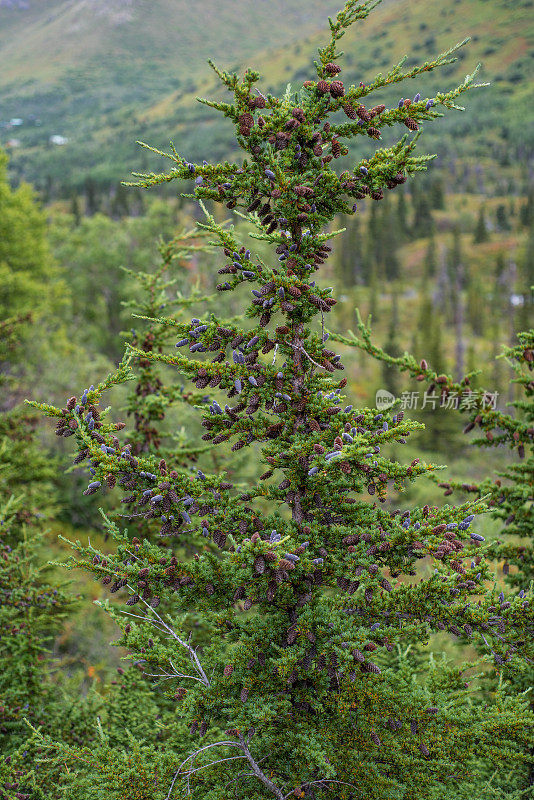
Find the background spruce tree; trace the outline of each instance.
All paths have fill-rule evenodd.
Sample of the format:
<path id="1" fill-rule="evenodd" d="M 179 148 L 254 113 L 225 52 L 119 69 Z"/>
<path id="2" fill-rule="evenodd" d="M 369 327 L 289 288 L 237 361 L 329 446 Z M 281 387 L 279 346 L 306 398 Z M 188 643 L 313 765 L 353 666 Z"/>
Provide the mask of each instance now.
<path id="1" fill-rule="evenodd" d="M 387 340 L 386 339 L 385 346 L 386 352 L 393 357 L 400 356 L 402 353 L 398 343 L 398 330 L 399 326 L 398 311 L 398 302 L 397 295 L 394 294 Z M 398 371 L 387 364 L 383 364 L 382 372 L 383 384 L 386 390 L 390 392 L 396 398 L 400 397 L 401 391 L 400 381 Z"/>
<path id="2" fill-rule="evenodd" d="M 0 415 L 0 753 L 0 798 L 9 797 L 6 791 L 17 792 L 31 767 L 30 760 L 21 756 L 31 733 L 26 721 L 44 727 L 56 736 L 59 729 L 49 723 L 57 711 L 56 692 L 50 678 L 50 646 L 72 601 L 49 577 L 43 555 L 44 525 L 49 518 L 55 503 L 54 478 L 56 464 L 39 447 L 35 439 L 36 415 L 28 410 L 17 408 Z M 27 316 L 0 322 L 0 364 L 14 364 L 19 357 L 31 322 Z M 11 375 L 0 373 L 0 392 L 7 389 Z"/>
<path id="3" fill-rule="evenodd" d="M 322 232 L 335 215 L 355 212 L 354 201 L 368 196 L 374 201 L 424 167 L 430 157 L 413 155 L 416 140 L 405 137 L 338 176 L 330 162 L 347 153 L 342 139 L 362 135 L 379 140 L 382 128 L 401 122 L 412 132 L 474 84 L 472 75 L 459 88 L 427 100 L 402 98 L 396 106 L 364 106 L 364 99 L 376 90 L 449 63 L 454 49 L 423 65 L 403 71 L 401 64 L 365 85 L 345 87 L 339 76 L 337 44 L 348 25 L 367 16 L 373 4 L 350 1 L 330 24 L 331 40 L 319 53 L 316 78 L 279 98 L 253 91 L 260 75 L 249 69 L 242 78 L 213 67 L 234 97 L 231 103 L 204 101 L 235 122 L 243 163 L 192 164 L 173 150 L 170 174 L 140 176 L 139 185 L 150 186 L 176 179 L 193 179 L 198 200 L 221 202 L 244 215 L 279 257 L 271 265 L 238 242 L 231 226 L 217 223 L 209 212 L 201 225 L 225 255 L 219 292 L 253 289 L 240 319 L 225 320 L 212 311 L 185 323 L 159 316 L 156 322 L 175 329 L 178 352 L 169 353 L 129 346 L 129 355 L 111 377 L 69 399 L 63 409 L 35 404 L 58 421 L 58 431 L 75 440 L 81 461 L 90 462 L 89 495 L 115 482 L 128 489 L 129 516 L 150 525 L 171 523 L 171 533 L 196 551 L 192 562 L 161 552 L 148 536 L 132 536 L 109 518 L 105 522 L 113 547 L 106 552 L 77 541 L 69 566 L 83 566 L 124 599 L 125 608 L 104 604 L 121 629 L 120 643 L 158 679 L 176 702 L 175 730 L 190 724 L 191 750 L 179 760 L 171 750 L 159 749 L 159 761 L 135 745 L 129 754 L 90 749 L 80 752 L 122 797 L 224 799 L 233 791 L 253 800 L 270 797 L 402 798 L 414 793 L 423 798 L 471 797 L 481 768 L 474 762 L 473 743 L 499 766 L 511 769 L 522 756 L 533 718 L 522 697 L 483 703 L 471 698 L 462 667 L 439 665 L 421 685 L 397 649 L 441 629 L 486 642 L 486 652 L 499 663 L 513 663 L 532 651 L 532 610 L 521 597 L 499 608 L 499 632 L 491 628 L 493 596 L 483 585 L 490 572 L 481 535 L 470 529 L 481 501 L 456 507 L 398 508 L 396 491 L 433 468 L 417 459 L 406 465 L 388 459 L 389 443 L 402 443 L 419 426 L 398 414 L 354 409 L 341 395 L 347 380 L 333 377 L 343 366 L 340 355 L 329 349 L 323 319 L 337 301 L 312 278 L 329 255 L 332 232 Z M 173 365 L 210 396 L 209 413 L 199 404 L 205 440 L 215 447 L 231 440 L 234 452 L 249 446 L 266 469 L 258 482 L 228 481 L 224 472 L 176 467 L 149 451 L 134 455 L 116 436 L 121 428 L 99 404 L 108 387 L 130 378 L 132 356 Z M 198 644 L 185 622 L 189 608 L 195 607 L 210 635 Z M 41 736 L 42 746 L 66 760 L 65 745 Z M 422 558 L 432 558 L 433 572 L 417 571 Z M 491 787 L 478 787 L 478 797 L 491 797 Z M 235 403 L 221 407 L 223 393 Z M 218 552 L 203 542 L 210 537 Z M 334 115 L 343 110 L 349 122 Z"/>
<path id="4" fill-rule="evenodd" d="M 448 494 L 453 490 L 485 498 L 492 511 L 492 517 L 499 521 L 499 530 L 492 548 L 493 559 L 501 563 L 506 583 L 522 597 L 530 588 L 534 579 L 534 564 L 532 538 L 534 522 L 534 382 L 532 373 L 534 368 L 534 329 L 518 333 L 516 346 L 504 348 L 502 355 L 515 372 L 514 383 L 520 387 L 521 395 L 510 404 L 514 410 L 512 414 L 482 405 L 470 414 L 471 418 L 464 430 L 466 434 L 477 427 L 484 436 L 473 441 L 474 446 L 485 447 L 507 446 L 517 459 L 497 474 L 496 478 L 488 478 L 479 484 L 451 482 L 441 484 Z M 534 670 L 531 662 L 525 664 L 523 669 L 513 673 L 510 679 L 512 691 L 526 692 L 534 710 L 534 701 L 531 696 L 534 679 Z M 522 788 L 528 789 L 534 787 L 534 757 L 522 773 Z M 534 754 L 534 735 L 531 744 L 531 754 Z M 500 605 L 505 604 L 505 597 L 501 594 Z"/>
<path id="5" fill-rule="evenodd" d="M 477 222 L 475 228 L 473 240 L 475 244 L 479 244 L 488 241 L 489 237 L 484 207 L 481 205 L 478 212 Z"/>
<path id="6" fill-rule="evenodd" d="M 195 253 L 205 252 L 207 248 L 202 243 L 202 233 L 197 230 L 180 232 L 170 240 L 159 244 L 161 263 L 156 269 L 149 272 L 123 270 L 139 287 L 134 299 L 122 303 L 131 314 L 136 328 L 132 328 L 128 336 L 131 346 L 146 353 L 161 353 L 174 337 L 173 326 L 155 321 L 162 309 L 176 321 L 189 308 L 197 303 L 208 301 L 208 297 L 200 293 L 197 286 L 185 297 L 178 287 L 179 275 L 184 280 L 184 265 Z M 174 383 L 166 384 L 163 364 L 140 355 L 136 360 L 136 380 L 127 400 L 127 415 L 133 418 L 134 426 L 128 438 L 134 456 L 145 451 L 164 458 L 173 445 L 172 456 L 177 457 L 176 443 L 166 442 L 163 423 L 170 407 L 178 403 L 184 403 L 192 406 L 201 402 L 204 396 L 198 392 L 184 392 L 185 387 Z M 195 458 L 207 448 L 190 445 L 184 448 L 182 464 L 189 458 Z"/>
<path id="7" fill-rule="evenodd" d="M 512 382 L 520 388 L 518 398 L 509 404 L 514 411 L 509 413 L 498 408 L 490 392 L 482 389 L 471 391 L 474 375 L 469 375 L 458 384 L 449 376 L 440 375 L 423 361 L 419 363 L 409 354 L 392 358 L 390 352 L 372 345 L 369 328 L 360 321 L 361 338 L 356 345 L 378 359 L 384 367 L 410 373 L 413 378 L 440 385 L 443 395 L 458 398 L 457 411 L 468 416 L 464 435 L 476 430 L 485 435 L 472 440 L 471 445 L 483 448 L 507 446 L 517 459 L 493 476 L 480 482 L 444 481 L 438 483 L 448 497 L 454 493 L 473 495 L 485 501 L 499 526 L 497 534 L 487 546 L 487 556 L 500 565 L 505 581 L 514 592 L 513 597 L 524 598 L 534 579 L 533 568 L 532 534 L 534 522 L 534 383 L 532 376 L 534 365 L 534 329 L 520 332 L 514 347 L 504 347 L 499 359 L 504 358 L 516 375 Z M 504 689 L 509 698 L 521 694 L 530 696 L 534 677 L 531 658 L 509 671 L 506 662 L 497 657 L 497 664 L 504 668 L 486 676 L 485 692 L 495 692 L 498 686 L 503 691 L 503 674 L 507 681 Z M 534 786 L 534 733 L 526 743 L 524 764 L 518 766 L 515 776 L 497 773 L 492 780 L 496 791 L 504 792 L 506 796 L 521 797 Z M 510 600 L 501 592 L 493 607 L 495 611 L 506 606 Z M 493 617 L 492 624 L 499 624 L 499 617 Z"/>
<path id="8" fill-rule="evenodd" d="M 58 514 L 57 462 L 35 442 L 36 414 L 27 410 L 16 409 L 0 417 L 0 573 L 2 639 L 0 688 L 3 702 L 0 720 L 0 742 L 5 760 L 0 761 L 0 799 L 23 797 L 53 800 L 59 787 L 73 798 L 108 797 L 137 800 L 144 771 L 157 772 L 160 760 L 187 756 L 188 727 L 175 725 L 174 704 L 145 673 L 142 658 L 127 669 L 119 668 L 116 681 L 84 692 L 76 680 L 57 682 L 57 676 L 67 668 L 58 656 L 52 657 L 53 638 L 61 633 L 61 622 L 73 613 L 72 600 L 45 578 L 43 522 Z M 137 284 L 136 299 L 125 303 L 134 314 L 136 324 L 147 329 L 129 334 L 143 348 L 160 350 L 168 337 L 168 327 L 145 320 L 164 308 L 177 317 L 190 304 L 207 299 L 195 287 L 187 299 L 176 288 L 188 260 L 197 252 L 206 250 L 199 231 L 184 231 L 160 246 L 161 264 L 150 273 L 128 271 Z M 201 392 L 184 392 L 182 387 L 165 386 L 164 365 L 135 358 L 132 389 L 127 398 L 127 410 L 135 410 L 133 430 L 126 436 L 135 452 L 149 449 L 161 456 L 165 451 L 165 417 L 173 405 L 201 402 Z M 31 320 L 22 318 L 0 324 L 0 361 L 15 363 L 20 354 L 23 327 Z M 174 454 L 181 464 L 196 460 L 206 446 L 188 448 L 186 440 Z M 42 739 L 44 733 L 55 741 L 64 762 L 49 758 Z M 193 612 L 187 622 L 199 638 L 203 634 Z M 165 536 L 156 540 L 161 547 L 169 546 Z M 132 772 L 138 778 L 129 796 Z M 119 775 L 113 773 L 118 761 L 123 765 Z M 172 280 L 167 273 L 172 262 L 175 274 Z"/>

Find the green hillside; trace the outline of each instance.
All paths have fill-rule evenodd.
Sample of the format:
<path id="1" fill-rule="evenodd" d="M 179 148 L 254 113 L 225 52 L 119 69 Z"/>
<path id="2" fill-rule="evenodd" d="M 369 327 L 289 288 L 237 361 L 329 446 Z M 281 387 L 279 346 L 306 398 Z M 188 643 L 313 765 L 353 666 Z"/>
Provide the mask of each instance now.
<path id="1" fill-rule="evenodd" d="M 226 140 L 212 130 L 213 113 L 195 102 L 196 95 L 218 96 L 221 92 L 205 61 L 209 53 L 226 69 L 254 63 L 269 77 L 268 91 L 290 82 L 297 85 L 314 73 L 307 54 L 322 42 L 326 14 L 335 12 L 338 2 L 319 3 L 314 0 L 230 0 L 224 3 L 202 0 L 193 5 L 182 0 L 95 0 L 91 2 L 50 0 L 33 4 L 25 11 L 0 7 L 0 89 L 3 93 L 2 118 L 20 117 L 26 121 L 20 127 L 0 129 L 0 145 L 15 137 L 20 145 L 12 149 L 13 174 L 42 184 L 47 174 L 58 189 L 81 185 L 88 174 L 104 183 L 124 178 L 132 169 L 157 169 L 158 165 L 135 147 L 136 138 L 164 148 L 172 138 L 190 158 L 215 158 L 230 151 L 233 133 L 229 124 Z M 440 149 L 443 158 L 472 157 L 490 167 L 492 163 L 525 162 L 532 151 L 532 81 L 534 23 L 531 0 L 392 0 L 379 6 L 365 23 L 355 26 L 344 40 L 345 60 L 344 81 L 367 81 L 407 54 L 407 66 L 424 61 L 470 34 L 473 38 L 454 64 L 413 84 L 413 91 L 428 96 L 461 80 L 480 61 L 483 65 L 481 79 L 493 84 L 466 97 L 469 114 L 452 113 L 441 128 Z M 69 139 L 62 148 L 48 142 L 53 133 Z M 427 126 L 425 146 L 433 148 L 432 125 Z M 392 91 L 391 103 L 399 99 Z M 29 119 L 34 114 L 40 125 Z"/>
<path id="2" fill-rule="evenodd" d="M 23 146 L 14 150 L 15 168 L 32 180 L 43 176 L 42 164 L 50 165 L 51 175 L 58 176 L 58 162 L 65 158 L 69 164 L 65 172 L 78 162 L 86 143 L 89 151 L 83 162 L 84 170 L 92 167 L 101 129 L 109 127 L 111 139 L 116 139 L 118 130 L 132 136 L 132 110 L 145 107 L 167 93 L 179 89 L 189 91 L 208 74 L 207 57 L 213 56 L 226 62 L 248 57 L 267 47 L 286 45 L 324 24 L 325 16 L 337 10 L 337 0 L 269 0 L 225 0 L 224 4 L 209 0 L 198 0 L 193 4 L 185 0 L 29 0 L 23 3 L 4 0 L 0 5 L 0 125 L 0 145 L 17 138 Z M 51 134 L 69 138 L 69 146 L 53 154 L 46 153 Z M 24 125 L 9 128 L 4 124 L 13 118 L 23 118 Z"/>
<path id="3" fill-rule="evenodd" d="M 74 70 L 89 70 L 91 78 L 98 79 L 107 74 L 108 83 L 121 76 L 121 83 L 133 90 L 134 84 L 124 74 L 124 70 L 155 69 L 161 79 L 175 84 L 180 78 L 193 76 L 211 53 L 220 58 L 236 52 L 246 57 L 260 49 L 294 40 L 323 23 L 325 15 L 337 9 L 335 0 L 323 4 L 317 0 L 292 0 L 286 3 L 281 0 L 225 0 L 224 4 L 209 0 L 199 0 L 193 4 L 182 0 L 33 0 L 19 6 L 0 4 L 0 28 L 2 35 L 0 45 L 1 85 L 3 92 L 30 95 L 58 85 Z"/>

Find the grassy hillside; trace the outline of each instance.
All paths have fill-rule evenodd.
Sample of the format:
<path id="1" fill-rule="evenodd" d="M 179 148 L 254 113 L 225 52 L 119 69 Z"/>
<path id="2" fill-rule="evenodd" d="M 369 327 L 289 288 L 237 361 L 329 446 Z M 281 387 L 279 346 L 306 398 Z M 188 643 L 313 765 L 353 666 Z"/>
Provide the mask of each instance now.
<path id="1" fill-rule="evenodd" d="M 221 93 L 205 62 L 209 55 L 227 69 L 254 62 L 267 77 L 266 90 L 301 81 L 313 74 L 313 55 L 325 36 L 326 18 L 342 2 L 321 3 L 310 0 L 233 0 L 220 4 L 207 0 L 191 4 L 181 0 L 50 1 L 31 4 L 27 12 L 0 8 L 0 29 L 5 31 L 0 49 L 0 89 L 4 93 L 3 116 L 37 116 L 43 124 L 0 130 L 0 143 L 15 136 L 22 145 L 13 151 L 12 166 L 16 176 L 41 181 L 49 174 L 56 182 L 80 186 L 87 173 L 104 182 L 123 178 L 133 169 L 157 169 L 159 165 L 135 148 L 138 137 L 162 148 L 172 138 L 191 159 L 216 157 L 231 151 L 233 130 L 229 124 L 214 128 L 214 113 L 194 102 L 197 95 L 217 96 Z M 367 21 L 353 27 L 342 42 L 346 51 L 344 81 L 367 81 L 407 54 L 409 66 L 427 59 L 470 34 L 473 38 L 456 63 L 413 84 L 413 91 L 428 96 L 459 81 L 481 60 L 483 80 L 492 82 L 491 88 L 475 91 L 466 98 L 467 114 L 452 113 L 439 128 L 439 149 L 445 159 L 468 156 L 488 165 L 525 162 L 532 152 L 532 81 L 534 21 L 532 0 L 390 0 L 376 9 Z M 69 143 L 61 147 L 48 144 L 50 134 L 67 136 Z M 431 125 L 427 125 L 426 147 L 436 147 Z M 393 90 L 388 98 L 392 103 L 399 99 Z"/>
<path id="2" fill-rule="evenodd" d="M 0 129 L 0 143 L 15 138 L 21 140 L 25 152 L 19 161 L 20 168 L 31 178 L 43 173 L 33 169 L 38 160 L 51 161 L 53 174 L 57 175 L 57 161 L 65 157 L 72 165 L 86 138 L 91 149 L 97 145 L 100 131 L 107 126 L 114 135 L 118 126 L 128 135 L 131 129 L 132 109 L 143 108 L 165 94 L 178 89 L 189 91 L 210 71 L 206 63 L 209 56 L 226 61 L 247 58 L 267 47 L 285 45 L 318 28 L 337 7 L 337 0 L 268 0 L 225 0 L 224 4 L 209 0 L 198 0 L 193 4 L 185 0 L 27 0 L 25 4 L 0 5 L 0 123 L 21 117 L 25 122 L 21 127 Z M 49 158 L 46 149 L 50 136 L 55 134 L 70 138 L 71 147 Z M 85 159 L 84 167 L 90 169 L 97 158 Z M 31 166 L 25 171 L 24 166 L 28 149 Z"/>

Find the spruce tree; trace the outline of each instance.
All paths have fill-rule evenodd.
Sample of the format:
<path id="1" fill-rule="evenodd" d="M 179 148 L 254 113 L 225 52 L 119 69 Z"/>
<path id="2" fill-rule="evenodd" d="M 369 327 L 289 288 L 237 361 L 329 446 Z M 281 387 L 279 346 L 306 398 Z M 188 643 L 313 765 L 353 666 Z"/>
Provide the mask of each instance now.
<path id="1" fill-rule="evenodd" d="M 526 202 L 521 205 L 520 212 L 520 221 L 521 225 L 525 227 L 529 227 L 534 220 L 534 188 L 530 187 L 528 191 Z"/>
<path id="2" fill-rule="evenodd" d="M 496 211 L 496 227 L 499 232 L 505 232 L 510 230 L 511 226 L 507 216 L 506 207 L 502 204 L 498 204 Z"/>
<path id="3" fill-rule="evenodd" d="M 202 233 L 197 230 L 180 232 L 167 242 L 160 242 L 159 249 L 161 260 L 157 268 L 149 272 L 122 269 L 137 285 L 134 298 L 122 304 L 131 314 L 137 327 L 131 329 L 128 337 L 131 345 L 144 353 L 136 360 L 136 379 L 127 399 L 126 413 L 133 418 L 134 428 L 127 436 L 131 451 L 135 456 L 146 451 L 163 459 L 173 445 L 173 456 L 177 457 L 176 445 L 166 441 L 163 423 L 171 407 L 178 404 L 197 405 L 206 397 L 205 393 L 186 391 L 183 385 L 166 382 L 162 363 L 144 355 L 150 353 L 161 353 L 175 337 L 173 327 L 155 320 L 162 309 L 176 321 L 191 306 L 209 299 L 195 287 L 186 298 L 178 288 L 178 283 L 183 283 L 186 276 L 185 264 L 197 253 L 206 251 L 206 246 L 202 244 Z M 186 463 L 188 459 L 196 459 L 200 453 L 206 450 L 206 446 L 184 445 L 182 463 Z"/>
<path id="4" fill-rule="evenodd" d="M 31 767 L 26 751 L 31 732 L 27 723 L 44 726 L 56 735 L 57 730 L 49 725 L 55 704 L 55 692 L 50 679 L 50 645 L 71 602 L 64 592 L 48 578 L 43 557 L 44 521 L 49 518 L 55 499 L 53 485 L 56 464 L 35 442 L 36 415 L 18 407 L 0 414 L 0 754 L 0 797 L 24 797 L 28 795 L 15 794 Z M 30 327 L 30 319 L 22 318 L 0 322 L 0 363 L 12 363 L 26 336 L 25 327 Z M 0 373 L 0 393 L 6 387 L 9 377 Z"/>
<path id="5" fill-rule="evenodd" d="M 431 200 L 427 191 L 422 191 L 415 183 L 412 191 L 413 219 L 411 232 L 412 238 L 417 239 L 428 235 L 434 229 L 435 225 L 432 213 L 432 209 Z"/>
<path id="6" fill-rule="evenodd" d="M 525 592 L 534 578 L 532 551 L 532 531 L 534 520 L 533 492 L 534 488 L 534 455 L 532 448 L 534 437 L 534 383 L 532 376 L 534 365 L 534 329 L 518 333 L 516 346 L 504 348 L 503 355 L 516 374 L 512 382 L 521 387 L 521 395 L 510 404 L 515 410 L 514 414 L 507 413 L 487 402 L 478 403 L 469 413 L 470 418 L 464 429 L 465 434 L 478 429 L 483 435 L 473 441 L 474 445 L 480 447 L 507 446 L 516 457 L 517 461 L 498 473 L 496 478 L 489 478 L 479 485 L 469 484 L 442 484 L 446 490 L 453 488 L 471 492 L 487 498 L 494 517 L 500 521 L 506 540 L 497 542 L 494 546 L 495 556 L 504 562 L 504 571 L 511 586 Z M 516 569 L 510 572 L 510 565 L 514 565 Z"/>
<path id="7" fill-rule="evenodd" d="M 398 330 L 399 326 L 398 311 L 398 302 L 397 295 L 393 294 L 393 302 L 387 339 L 385 343 L 385 350 L 390 356 L 397 357 L 402 354 L 398 341 Z M 382 375 L 384 387 L 388 391 L 395 397 L 399 397 L 401 389 L 398 371 L 393 368 L 389 365 L 384 363 L 382 366 Z"/>
<path id="8" fill-rule="evenodd" d="M 432 230 L 430 234 L 424 260 L 424 271 L 423 276 L 425 283 L 435 275 L 437 263 L 436 244 L 435 236 L 433 230 Z"/>
<path id="9" fill-rule="evenodd" d="M 484 207 L 480 206 L 478 214 L 476 226 L 475 228 L 473 240 L 475 244 L 485 243 L 489 238 L 489 235 L 485 218 Z"/>
<path id="10" fill-rule="evenodd" d="M 443 181 L 439 178 L 435 178 L 431 183 L 429 188 L 430 192 L 430 196 L 431 208 L 441 210 L 445 208 L 445 203 Z"/>
<path id="11" fill-rule="evenodd" d="M 352 218 L 347 226 L 346 236 L 341 240 L 338 259 L 339 276 L 343 287 L 346 288 L 368 283 L 367 265 L 363 253 L 361 228 L 359 218 L 356 216 Z"/>
<path id="12" fill-rule="evenodd" d="M 515 458 L 505 469 L 479 483 L 448 482 L 441 484 L 447 493 L 455 490 L 485 498 L 499 527 L 498 537 L 492 544 L 491 554 L 496 561 L 501 563 L 505 581 L 519 597 L 524 597 L 534 581 L 534 564 L 532 540 L 534 520 L 534 382 L 532 373 L 534 368 L 534 329 L 518 333 L 515 346 L 505 348 L 502 354 L 515 373 L 514 383 L 520 387 L 521 395 L 511 403 L 514 414 L 483 406 L 471 411 L 469 420 L 464 430 L 465 434 L 477 429 L 484 435 L 475 439 L 472 444 L 481 448 L 507 446 Z M 534 679 L 534 669 L 531 661 L 524 664 L 522 669 L 507 674 L 512 692 L 527 693 L 534 710 L 531 694 Z M 534 786 L 534 734 L 530 742 L 531 760 L 516 776 L 520 789 L 531 791 Z M 507 601 L 502 594 L 499 599 L 501 608 Z"/>
<path id="13" fill-rule="evenodd" d="M 496 658 L 514 660 L 530 650 L 531 610 L 518 600 L 501 611 L 498 637 L 489 625 L 491 596 L 482 583 L 488 572 L 481 535 L 471 528 L 482 503 L 451 507 L 396 508 L 386 503 L 404 485 L 433 469 L 417 459 L 408 465 L 387 458 L 389 442 L 403 442 L 419 426 L 397 414 L 354 409 L 342 395 L 347 380 L 334 377 L 343 367 L 341 356 L 328 347 L 324 319 L 336 302 L 330 289 L 319 286 L 313 276 L 330 254 L 328 225 L 336 215 L 354 213 L 358 198 L 375 200 L 425 166 L 429 157 L 414 155 L 416 140 L 405 137 L 338 176 L 330 163 L 348 152 L 343 140 L 362 135 L 378 140 L 382 128 L 399 122 L 413 131 L 474 84 L 470 75 L 460 87 L 427 100 L 403 98 L 394 108 L 363 103 L 373 91 L 449 63 L 455 48 L 420 67 L 396 67 L 365 85 L 346 87 L 339 77 L 337 42 L 350 24 L 367 16 L 373 4 L 350 1 L 330 24 L 331 40 L 318 52 L 317 75 L 294 94 L 289 86 L 282 99 L 253 90 L 260 75 L 249 69 L 242 78 L 213 67 L 233 96 L 232 103 L 204 101 L 236 124 L 238 145 L 247 153 L 242 163 L 192 164 L 173 150 L 170 173 L 139 176 L 138 184 L 147 187 L 177 179 L 195 181 L 195 198 L 220 202 L 244 215 L 277 255 L 269 264 L 238 242 L 233 227 L 218 223 L 209 212 L 201 225 L 221 251 L 220 292 L 251 290 L 240 318 L 227 320 L 215 313 L 200 314 L 186 323 L 158 316 L 179 338 L 172 353 L 129 347 L 129 355 L 113 376 L 69 399 L 63 409 L 37 404 L 45 413 L 58 418 L 58 431 L 76 442 L 79 460 L 91 463 L 87 494 L 100 494 L 111 480 L 127 490 L 128 517 L 165 527 L 195 553 L 193 560 L 163 555 L 149 537 L 132 536 L 112 519 L 105 519 L 113 547 L 109 553 L 77 541 L 70 566 L 84 566 L 122 599 L 125 607 L 105 605 L 121 629 L 120 643 L 167 687 L 176 704 L 176 725 L 190 724 L 191 750 L 182 760 L 160 758 L 157 779 L 137 769 L 143 788 L 136 797 L 223 800 L 234 793 L 249 798 L 402 798 L 416 790 L 420 798 L 468 797 L 473 795 L 473 741 L 501 765 L 513 766 L 517 747 L 532 720 L 521 697 L 504 708 L 499 700 L 487 707 L 470 701 L 461 668 L 443 665 L 420 686 L 395 650 L 440 630 L 485 639 Z M 174 365 L 210 397 L 209 409 L 199 404 L 205 440 L 214 448 L 231 441 L 233 452 L 249 447 L 265 469 L 258 483 L 229 482 L 223 471 L 192 470 L 149 452 L 133 455 L 116 437 L 120 427 L 100 405 L 107 388 L 130 377 L 131 356 Z M 211 635 L 199 647 L 184 618 L 193 606 Z M 415 573 L 420 560 L 431 557 L 436 571 Z M 117 758 L 112 774 L 119 780 L 127 766 Z M 137 781 L 129 763 L 128 797 Z M 328 118 L 343 110 L 349 122 Z M 420 583 L 405 580 L 418 573 Z"/>
<path id="14" fill-rule="evenodd" d="M 402 241 L 406 240 L 409 236 L 409 227 L 407 217 L 407 208 L 406 195 L 404 191 L 400 188 L 397 198 L 397 227 Z"/>
<path id="15" fill-rule="evenodd" d="M 481 448 L 508 447 L 515 459 L 510 465 L 479 482 L 443 481 L 439 484 L 447 497 L 455 493 L 471 494 L 484 499 L 499 527 L 497 537 L 488 544 L 487 556 L 502 565 L 502 572 L 513 593 L 509 598 L 501 592 L 494 605 L 495 610 L 505 607 L 510 600 L 524 598 L 534 580 L 532 542 L 532 533 L 534 521 L 534 382 L 531 377 L 534 366 L 534 329 L 520 332 L 514 347 L 505 347 L 499 359 L 504 357 L 515 374 L 512 383 L 521 387 L 521 395 L 511 403 L 513 414 L 500 410 L 489 392 L 482 390 L 475 392 L 470 391 L 474 376 L 467 376 L 461 383 L 455 383 L 450 376 L 439 376 L 424 363 L 419 364 L 407 354 L 393 360 L 386 351 L 372 346 L 368 328 L 361 325 L 363 336 L 359 344 L 385 365 L 409 372 L 414 377 L 440 384 L 446 392 L 462 398 L 457 410 L 469 418 L 464 428 L 465 435 L 477 430 L 481 434 L 470 443 Z M 499 656 L 497 665 L 505 668 L 489 676 L 489 691 L 495 691 L 502 683 L 503 675 L 507 680 L 506 691 L 509 696 L 530 693 L 534 676 L 531 658 L 512 668 Z M 520 797 L 534 785 L 534 732 L 526 743 L 524 760 L 512 777 L 498 774 L 494 780 L 495 790 L 506 790 L 506 796 Z M 498 624 L 498 618 L 494 618 L 493 624 Z"/>

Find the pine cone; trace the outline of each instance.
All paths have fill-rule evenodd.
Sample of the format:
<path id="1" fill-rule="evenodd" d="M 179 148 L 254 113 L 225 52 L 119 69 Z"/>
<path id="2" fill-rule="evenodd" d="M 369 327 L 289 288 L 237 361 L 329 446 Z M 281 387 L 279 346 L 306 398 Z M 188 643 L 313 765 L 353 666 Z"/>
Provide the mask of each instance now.
<path id="1" fill-rule="evenodd" d="M 341 81 L 333 81 L 330 85 L 330 94 L 334 97 L 342 97 L 345 93 L 345 88 Z"/>
<path id="2" fill-rule="evenodd" d="M 341 71 L 341 67 L 333 62 L 330 62 L 325 65 L 325 71 L 330 75 L 335 75 L 340 73 Z"/>
<path id="3" fill-rule="evenodd" d="M 254 568 L 255 572 L 261 575 L 265 572 L 265 560 L 262 556 L 258 556 L 254 561 Z"/>

